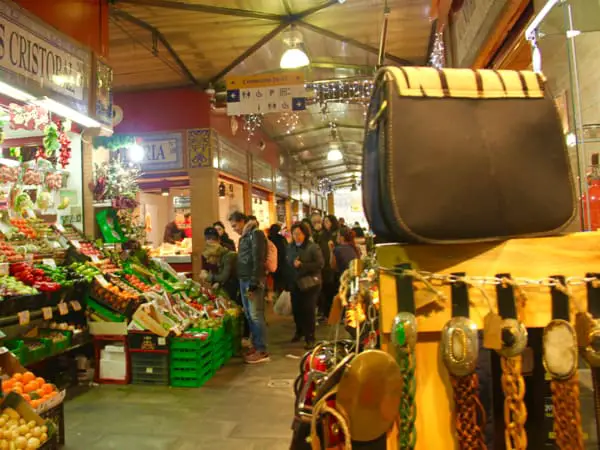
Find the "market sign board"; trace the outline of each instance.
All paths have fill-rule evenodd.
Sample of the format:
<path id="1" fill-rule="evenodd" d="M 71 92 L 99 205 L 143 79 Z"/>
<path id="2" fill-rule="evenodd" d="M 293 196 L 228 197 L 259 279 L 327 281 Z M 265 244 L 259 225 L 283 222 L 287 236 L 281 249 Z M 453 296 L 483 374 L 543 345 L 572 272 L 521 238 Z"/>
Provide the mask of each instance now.
<path id="1" fill-rule="evenodd" d="M 141 137 L 141 141 L 140 145 L 144 148 L 144 157 L 140 164 L 143 172 L 159 171 L 177 169 L 183 168 L 183 163 L 182 154 L 183 156 L 182 145 L 183 140 L 181 133 L 171 133 L 167 134 L 147 135 Z"/>
<path id="2" fill-rule="evenodd" d="M 247 76 L 231 76 L 226 78 L 227 98 L 227 115 L 241 115 L 275 113 L 302 111 L 306 109 L 306 91 L 304 85 L 304 72 L 281 72 L 270 74 Z"/>
<path id="3" fill-rule="evenodd" d="M 3 81 L 37 95 L 41 92 L 50 97 L 56 98 L 52 93 L 59 93 L 59 99 L 67 99 L 66 103 L 83 113 L 88 112 L 87 94 L 91 72 L 90 65 L 90 52 L 83 47 L 76 44 L 11 2 L 0 2 L 0 77 Z"/>

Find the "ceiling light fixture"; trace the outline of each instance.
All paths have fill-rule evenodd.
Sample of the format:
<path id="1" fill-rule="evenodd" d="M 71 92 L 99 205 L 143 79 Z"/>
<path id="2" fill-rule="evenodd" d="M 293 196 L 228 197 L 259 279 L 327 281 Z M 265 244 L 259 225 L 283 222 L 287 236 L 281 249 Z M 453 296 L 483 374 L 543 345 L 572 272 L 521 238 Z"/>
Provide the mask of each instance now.
<path id="1" fill-rule="evenodd" d="M 161 191 L 161 195 L 165 197 L 169 196 L 169 189 L 167 188 L 162 188 Z"/>
<path id="2" fill-rule="evenodd" d="M 295 69 L 307 66 L 311 63 L 307 55 L 301 47 L 303 42 L 302 34 L 296 30 L 295 26 L 292 25 L 289 30 L 284 33 L 283 40 L 287 47 L 288 47 L 283 54 L 280 61 L 280 69 Z"/>
<path id="3" fill-rule="evenodd" d="M 331 148 L 328 153 L 327 158 L 328 161 L 339 161 L 343 159 L 343 155 L 341 151 L 337 148 Z"/>
<path id="4" fill-rule="evenodd" d="M 129 146 L 128 146 L 127 150 L 129 158 L 130 161 L 135 162 L 141 162 L 144 158 L 145 153 L 144 149 L 141 145 L 137 144 L 133 144 Z"/>

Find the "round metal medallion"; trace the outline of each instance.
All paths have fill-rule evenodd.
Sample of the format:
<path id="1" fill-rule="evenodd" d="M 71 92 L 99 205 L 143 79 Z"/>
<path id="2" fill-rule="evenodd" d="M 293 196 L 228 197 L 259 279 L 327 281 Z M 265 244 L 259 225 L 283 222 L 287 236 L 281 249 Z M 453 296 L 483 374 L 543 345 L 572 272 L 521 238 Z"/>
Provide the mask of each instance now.
<path id="1" fill-rule="evenodd" d="M 550 322 L 544 330 L 543 339 L 543 361 L 545 369 L 556 379 L 568 379 L 573 375 L 577 368 L 578 354 L 576 336 L 574 329 L 570 323 L 564 320 L 557 319 Z"/>

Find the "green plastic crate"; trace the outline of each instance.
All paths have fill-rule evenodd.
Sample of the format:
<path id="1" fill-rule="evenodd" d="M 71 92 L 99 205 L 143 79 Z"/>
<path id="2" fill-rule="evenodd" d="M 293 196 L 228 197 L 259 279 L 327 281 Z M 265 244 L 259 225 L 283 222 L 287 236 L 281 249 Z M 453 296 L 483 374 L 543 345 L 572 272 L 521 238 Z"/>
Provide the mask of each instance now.
<path id="1" fill-rule="evenodd" d="M 9 340 L 5 341 L 5 345 L 14 355 L 18 359 L 22 365 L 26 365 L 28 357 L 28 350 L 23 341 L 19 339 Z"/>
<path id="2" fill-rule="evenodd" d="M 189 370 L 193 369 L 198 371 L 202 371 L 206 367 L 211 365 L 212 359 L 210 354 L 206 354 L 199 357 L 193 357 L 177 355 L 172 354 L 170 362 L 172 370 L 176 370 L 180 369 L 185 370 Z"/>
<path id="3" fill-rule="evenodd" d="M 35 339 L 33 338 L 26 338 L 22 340 L 27 348 L 27 355 L 26 359 L 28 364 L 42 360 L 50 356 L 51 355 L 52 341 L 48 339 L 44 338 Z M 38 348 L 32 350 L 26 345 L 29 343 L 41 344 Z"/>
<path id="4" fill-rule="evenodd" d="M 197 338 L 193 338 L 177 337 L 171 339 L 170 348 L 171 352 L 185 351 L 194 352 L 199 352 L 207 348 L 210 348 L 212 341 L 210 334 L 208 339 L 204 340 Z"/>
<path id="5" fill-rule="evenodd" d="M 40 332 L 40 336 L 44 338 L 48 336 L 53 332 L 60 333 L 66 336 L 66 339 L 61 342 L 55 342 L 48 338 L 50 342 L 50 353 L 53 354 L 63 353 L 66 350 L 72 345 L 72 338 L 73 332 L 66 330 L 41 329 Z"/>
<path id="6" fill-rule="evenodd" d="M 211 379 L 214 373 L 211 372 L 206 374 L 202 378 L 194 377 L 189 377 L 181 375 L 175 375 L 171 374 L 171 387 L 192 388 L 198 388 L 202 386 Z"/>

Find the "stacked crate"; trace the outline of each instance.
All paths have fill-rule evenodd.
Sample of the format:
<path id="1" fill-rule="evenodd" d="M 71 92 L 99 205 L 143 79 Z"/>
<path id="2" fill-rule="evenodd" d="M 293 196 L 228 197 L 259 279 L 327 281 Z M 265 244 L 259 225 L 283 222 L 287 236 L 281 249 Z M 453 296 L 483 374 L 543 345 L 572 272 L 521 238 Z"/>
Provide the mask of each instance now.
<path id="1" fill-rule="evenodd" d="M 213 331 L 213 353 L 212 351 L 213 359 L 212 364 L 215 371 L 222 367 L 228 360 L 228 356 L 231 345 L 229 339 L 229 334 L 225 332 L 225 326 L 221 326 L 221 327 Z"/>
<path id="2" fill-rule="evenodd" d="M 213 365 L 213 335 L 209 332 L 208 336 L 205 340 L 198 337 L 180 337 L 171 339 L 170 350 L 170 357 L 171 365 L 170 369 L 171 381 L 171 386 L 176 387 L 199 387 L 203 385 L 213 376 L 215 371 Z M 201 330 L 189 330 L 193 332 Z"/>
<path id="3" fill-rule="evenodd" d="M 169 347 L 167 338 L 161 337 L 148 332 L 129 331 L 128 340 L 131 363 L 131 380 L 132 384 L 145 385 L 169 385 Z"/>

